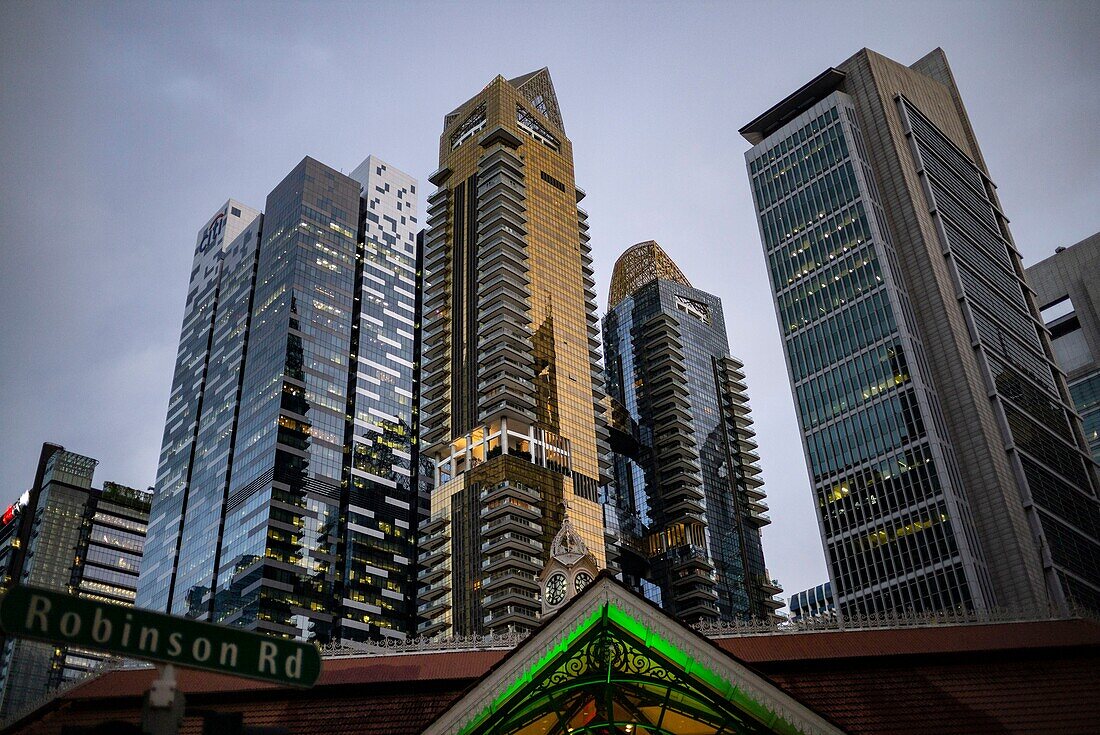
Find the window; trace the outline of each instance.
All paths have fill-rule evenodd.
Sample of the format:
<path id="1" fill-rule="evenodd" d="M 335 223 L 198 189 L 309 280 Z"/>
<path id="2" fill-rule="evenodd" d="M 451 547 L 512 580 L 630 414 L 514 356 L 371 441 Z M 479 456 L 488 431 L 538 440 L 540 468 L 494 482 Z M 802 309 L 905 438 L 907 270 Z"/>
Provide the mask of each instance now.
<path id="1" fill-rule="evenodd" d="M 561 181 L 543 171 L 540 171 L 540 176 L 542 180 L 548 183 L 555 188 L 563 192 L 566 192 L 566 187 Z"/>

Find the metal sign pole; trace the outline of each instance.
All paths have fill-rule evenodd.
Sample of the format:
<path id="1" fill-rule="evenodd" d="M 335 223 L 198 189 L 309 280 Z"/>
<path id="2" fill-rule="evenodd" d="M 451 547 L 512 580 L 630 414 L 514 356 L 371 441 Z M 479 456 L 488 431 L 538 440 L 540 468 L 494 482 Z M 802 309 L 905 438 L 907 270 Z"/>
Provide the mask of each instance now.
<path id="1" fill-rule="evenodd" d="M 157 665 L 159 678 L 153 681 L 144 698 L 142 717 L 142 730 L 145 735 L 177 735 L 185 714 L 185 696 L 176 689 L 175 667 L 171 664 Z"/>

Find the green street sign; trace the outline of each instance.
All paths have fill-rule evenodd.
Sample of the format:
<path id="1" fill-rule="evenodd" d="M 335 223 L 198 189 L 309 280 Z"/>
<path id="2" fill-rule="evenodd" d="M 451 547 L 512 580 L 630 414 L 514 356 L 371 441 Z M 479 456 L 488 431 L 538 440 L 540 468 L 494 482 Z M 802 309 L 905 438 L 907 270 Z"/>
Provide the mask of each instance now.
<path id="1" fill-rule="evenodd" d="M 312 687 L 320 674 L 321 660 L 318 648 L 312 643 L 283 639 L 223 626 L 107 603 L 101 603 L 59 592 L 17 585 L 0 598 L 0 629 L 11 635 L 94 649 L 121 656 L 206 670 L 300 687 Z"/>

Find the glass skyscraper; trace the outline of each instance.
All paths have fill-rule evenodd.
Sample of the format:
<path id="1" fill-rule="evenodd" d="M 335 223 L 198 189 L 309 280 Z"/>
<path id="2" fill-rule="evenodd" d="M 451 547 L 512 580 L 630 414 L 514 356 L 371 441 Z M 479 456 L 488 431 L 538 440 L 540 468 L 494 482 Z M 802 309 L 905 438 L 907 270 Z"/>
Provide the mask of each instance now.
<path id="1" fill-rule="evenodd" d="M 412 556 L 421 495 L 416 481 L 417 444 L 412 399 L 416 313 L 416 183 L 412 178 L 371 156 L 348 177 L 307 156 L 269 195 L 264 216 L 231 200 L 200 230 L 152 511 L 148 557 L 139 588 L 138 606 L 279 634 L 324 640 L 406 635 L 413 627 Z"/>
<path id="2" fill-rule="evenodd" d="M 604 525 L 598 491 L 607 438 L 600 403 L 602 391 L 587 215 L 577 205 L 584 193 L 575 186 L 572 154 L 548 70 L 542 69 L 511 80 L 496 76 L 482 91 L 445 116 L 437 171 L 429 178 L 438 188 L 428 198 L 428 228 L 424 238 L 424 323 L 420 406 L 425 456 L 432 462 L 435 483 L 430 518 L 421 531 L 420 632 L 465 634 L 535 627 L 540 613 L 538 574 L 567 506 L 573 525 L 604 566 Z"/>
<path id="3" fill-rule="evenodd" d="M 620 540 L 620 562 L 624 581 L 683 620 L 768 618 L 783 603 L 772 596 L 780 591 L 766 575 L 759 528 L 768 524 L 743 367 L 729 352 L 721 300 L 694 287 L 657 243 L 649 240 L 627 249 L 616 263 L 611 282 L 608 312 L 603 321 L 604 352 L 611 409 L 610 431 Z"/>
<path id="4" fill-rule="evenodd" d="M 746 156 L 833 586 L 842 614 L 890 610 L 1006 607 L 1040 609 L 1070 600 L 1100 605 L 1100 546 L 1093 526 L 1097 508 L 1095 471 L 1004 217 L 943 52 L 937 49 L 909 67 L 867 50 L 821 74 L 740 130 L 753 147 Z"/>
<path id="5" fill-rule="evenodd" d="M 7 510 L 0 521 L 0 589 L 19 583 L 63 592 L 97 601 L 128 606 L 133 605 L 145 540 L 151 494 L 107 481 L 101 489 L 91 487 L 97 460 L 68 451 L 58 445 L 46 444 L 42 450 L 33 488 Z M 11 717 L 58 686 L 81 677 L 98 667 L 107 656 L 97 651 L 45 642 L 0 636 L 0 716 Z"/>

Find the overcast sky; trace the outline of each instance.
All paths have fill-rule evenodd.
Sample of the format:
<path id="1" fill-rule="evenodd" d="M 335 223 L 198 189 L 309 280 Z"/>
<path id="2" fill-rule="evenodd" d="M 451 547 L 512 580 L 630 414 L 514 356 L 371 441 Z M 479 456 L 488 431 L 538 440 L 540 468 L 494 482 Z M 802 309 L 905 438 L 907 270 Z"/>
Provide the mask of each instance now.
<path id="1" fill-rule="evenodd" d="M 745 170 L 739 127 L 824 69 L 866 46 L 908 65 L 938 45 L 946 50 L 1026 265 L 1100 230 L 1100 10 L 1091 2 L 871 3 L 417 3 L 26 3 L 7 0 L 0 7 L 0 358 L 4 399 L 0 404 L 0 501 L 12 500 L 31 485 L 41 442 L 51 441 L 101 460 L 96 479 L 146 487 L 154 480 L 196 231 L 229 196 L 261 209 L 268 191 L 306 154 L 348 173 L 371 152 L 422 180 L 436 168 L 442 116 L 500 74 L 510 77 L 549 65 L 574 151 L 578 185 L 587 191 L 601 314 L 614 259 L 629 245 L 648 239 L 658 240 L 695 286 L 723 298 L 732 351 L 745 361 L 773 521 L 764 531 L 766 560 L 789 593 L 824 581 L 827 577 Z"/>

